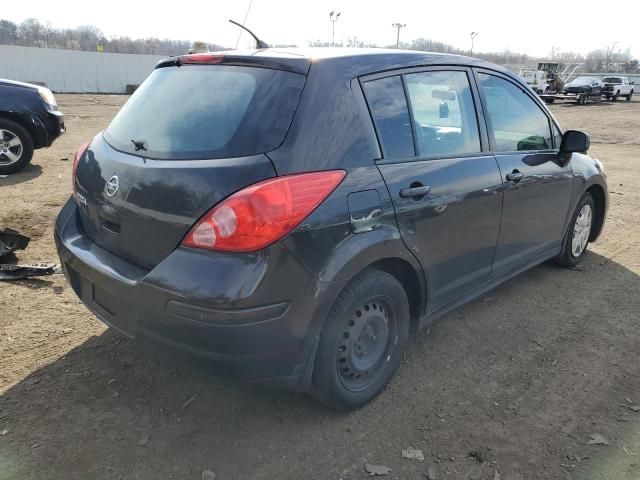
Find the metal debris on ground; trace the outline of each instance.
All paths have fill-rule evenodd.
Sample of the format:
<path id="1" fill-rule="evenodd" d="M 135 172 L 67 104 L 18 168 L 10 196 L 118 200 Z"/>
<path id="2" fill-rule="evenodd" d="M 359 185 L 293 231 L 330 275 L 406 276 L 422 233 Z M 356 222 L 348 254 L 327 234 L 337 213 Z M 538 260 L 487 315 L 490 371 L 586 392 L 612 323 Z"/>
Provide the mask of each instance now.
<path id="1" fill-rule="evenodd" d="M 4 256 L 17 250 L 24 250 L 28 245 L 30 241 L 30 237 L 26 236 L 11 228 L 6 228 L 0 232 L 0 257 Z"/>
<path id="2" fill-rule="evenodd" d="M 54 275 L 62 272 L 60 265 L 48 264 L 18 265 L 4 264 L 0 264 L 0 281 L 6 281 L 26 279 L 32 277 Z"/>
<path id="3" fill-rule="evenodd" d="M 424 456 L 422 450 L 414 449 L 409 449 L 405 450 L 402 450 L 402 457 L 404 458 L 416 460 L 420 461 L 424 461 Z"/>
<path id="4" fill-rule="evenodd" d="M 389 467 L 381 465 L 365 464 L 365 468 L 367 473 L 371 476 L 382 476 L 387 475 L 392 471 Z"/>

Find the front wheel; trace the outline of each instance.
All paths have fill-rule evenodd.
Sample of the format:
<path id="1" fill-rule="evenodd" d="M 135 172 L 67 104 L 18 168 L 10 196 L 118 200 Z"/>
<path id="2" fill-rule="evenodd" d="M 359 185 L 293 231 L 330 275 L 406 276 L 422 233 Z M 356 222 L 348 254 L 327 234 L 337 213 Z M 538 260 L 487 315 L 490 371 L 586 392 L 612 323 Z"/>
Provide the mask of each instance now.
<path id="1" fill-rule="evenodd" d="M 392 275 L 376 269 L 367 269 L 350 281 L 339 295 L 330 311 L 321 333 L 312 376 L 312 395 L 327 406 L 340 410 L 349 410 L 364 405 L 378 395 L 385 387 L 400 364 L 409 337 L 410 312 L 408 299 L 402 284 Z"/>
<path id="2" fill-rule="evenodd" d="M 33 141 L 30 135 L 22 126 L 8 119 L 0 118 L 0 174 L 5 175 L 17 172 L 26 166 L 31 160 L 34 148 Z"/>
<path id="3" fill-rule="evenodd" d="M 612 97 L 612 101 L 616 102 L 618 100 L 619 96 L 619 92 L 616 92 Z"/>
<path id="4" fill-rule="evenodd" d="M 595 209 L 593 199 L 590 193 L 585 193 L 580 200 L 572 217 L 563 245 L 560 255 L 556 258 L 556 262 L 563 266 L 572 267 L 578 264 L 584 258 L 591 233 Z"/>

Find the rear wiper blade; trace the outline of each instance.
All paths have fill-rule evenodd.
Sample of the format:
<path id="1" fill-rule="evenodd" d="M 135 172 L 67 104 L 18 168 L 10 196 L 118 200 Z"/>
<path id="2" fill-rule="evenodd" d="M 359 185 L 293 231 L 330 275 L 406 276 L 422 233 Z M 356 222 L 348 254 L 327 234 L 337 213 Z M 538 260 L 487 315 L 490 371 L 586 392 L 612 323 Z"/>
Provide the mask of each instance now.
<path id="1" fill-rule="evenodd" d="M 147 151 L 147 149 L 144 144 L 144 141 L 137 141 L 133 139 L 131 139 L 132 144 L 133 143 L 136 152 L 137 151 L 142 150 Z"/>

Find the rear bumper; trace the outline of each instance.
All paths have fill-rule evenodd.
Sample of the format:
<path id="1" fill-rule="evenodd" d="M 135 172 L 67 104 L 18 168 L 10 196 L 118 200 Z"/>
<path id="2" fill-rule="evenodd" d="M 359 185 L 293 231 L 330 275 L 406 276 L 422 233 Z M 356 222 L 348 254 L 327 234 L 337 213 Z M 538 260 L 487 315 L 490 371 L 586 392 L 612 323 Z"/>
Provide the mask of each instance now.
<path id="1" fill-rule="evenodd" d="M 275 246 L 253 255 L 237 255 L 178 248 L 151 271 L 142 270 L 92 243 L 82 232 L 78 219 L 76 202 L 70 199 L 56 219 L 55 241 L 65 274 L 71 286 L 82 301 L 100 320 L 127 336 L 164 353 L 183 353 L 189 359 L 198 358 L 217 375 L 235 380 L 266 380 L 292 388 L 306 389 L 320 327 L 342 284 L 322 284 L 313 279 L 282 246 Z"/>

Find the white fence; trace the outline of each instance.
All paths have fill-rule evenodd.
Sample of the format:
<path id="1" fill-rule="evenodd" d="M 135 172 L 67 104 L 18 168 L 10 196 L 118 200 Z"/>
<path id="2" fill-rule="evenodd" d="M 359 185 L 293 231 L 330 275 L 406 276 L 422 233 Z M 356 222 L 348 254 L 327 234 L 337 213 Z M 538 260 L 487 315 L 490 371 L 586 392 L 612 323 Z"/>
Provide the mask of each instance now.
<path id="1" fill-rule="evenodd" d="M 163 56 L 149 55 L 105 53 L 69 50 L 0 45 L 0 78 L 28 82 L 42 82 L 54 92 L 65 93 L 125 93 L 127 85 L 140 85 L 153 69 L 155 65 Z"/>

